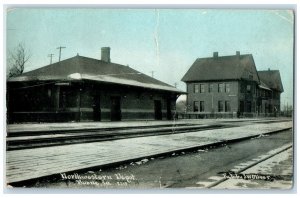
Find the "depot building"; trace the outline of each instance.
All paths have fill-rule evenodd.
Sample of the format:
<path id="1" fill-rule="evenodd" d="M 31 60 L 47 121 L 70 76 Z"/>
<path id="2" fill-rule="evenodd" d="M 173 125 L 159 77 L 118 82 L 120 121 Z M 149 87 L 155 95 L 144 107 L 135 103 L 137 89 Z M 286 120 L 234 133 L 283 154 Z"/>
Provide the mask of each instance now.
<path id="1" fill-rule="evenodd" d="M 77 56 L 34 70 L 24 73 L 20 76 L 7 79 L 7 117 L 9 123 L 28 122 L 55 122 L 78 121 L 110 121 L 133 120 L 166 120 L 172 119 L 176 106 L 176 100 L 183 92 L 174 87 L 135 70 L 128 66 L 110 62 L 110 47 L 103 47 L 100 60 L 77 55 Z"/>

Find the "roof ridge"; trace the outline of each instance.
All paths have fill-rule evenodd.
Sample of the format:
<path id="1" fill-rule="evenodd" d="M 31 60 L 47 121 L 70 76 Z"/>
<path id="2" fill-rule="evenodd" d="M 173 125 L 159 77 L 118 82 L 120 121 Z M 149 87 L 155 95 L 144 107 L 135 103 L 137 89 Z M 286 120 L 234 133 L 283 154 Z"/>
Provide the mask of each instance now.
<path id="1" fill-rule="evenodd" d="M 280 72 L 280 70 L 278 69 L 274 69 L 276 70 L 260 70 L 257 72 Z"/>
<path id="2" fill-rule="evenodd" d="M 129 66 L 118 63 L 112 62 L 107 62 L 100 59 L 93 58 L 85 56 L 77 55 L 75 56 L 79 56 L 79 57 L 88 59 L 97 61 L 109 64 L 112 64 L 120 66 L 128 67 L 132 68 Z"/>
<path id="3" fill-rule="evenodd" d="M 238 57 L 236 58 L 243 56 L 252 56 L 252 54 L 242 54 L 238 55 L 234 54 L 236 55 L 231 55 L 219 56 L 219 55 L 216 57 L 211 56 L 209 57 L 204 57 L 200 58 L 199 56 L 196 60 L 197 60 L 200 59 L 198 60 L 205 59 L 212 59 L 225 58 L 234 57 Z"/>

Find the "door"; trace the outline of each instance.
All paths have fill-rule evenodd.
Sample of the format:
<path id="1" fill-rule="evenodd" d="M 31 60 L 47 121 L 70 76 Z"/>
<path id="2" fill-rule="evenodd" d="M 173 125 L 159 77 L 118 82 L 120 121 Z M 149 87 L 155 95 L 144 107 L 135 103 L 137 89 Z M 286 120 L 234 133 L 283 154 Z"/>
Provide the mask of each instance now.
<path id="1" fill-rule="evenodd" d="M 162 114 L 161 105 L 161 101 L 159 100 L 155 100 L 154 103 L 155 116 L 155 120 L 162 120 Z"/>
<path id="2" fill-rule="evenodd" d="M 111 97 L 111 121 L 120 121 L 121 119 L 121 112 L 120 97 Z"/>
<path id="3" fill-rule="evenodd" d="M 240 113 L 242 113 L 244 112 L 244 101 L 240 101 L 240 109 L 239 107 Z"/>
<path id="4" fill-rule="evenodd" d="M 170 120 L 172 119 L 171 110 L 171 102 L 169 98 L 167 101 L 167 119 Z"/>
<path id="5" fill-rule="evenodd" d="M 99 96 L 98 94 L 94 96 L 93 107 L 93 120 L 96 121 L 101 121 L 101 116 L 100 101 L 100 94 Z"/>
<path id="6" fill-rule="evenodd" d="M 252 113 L 252 105 L 251 101 L 247 101 L 246 106 L 246 111 L 250 113 L 251 111 Z"/>

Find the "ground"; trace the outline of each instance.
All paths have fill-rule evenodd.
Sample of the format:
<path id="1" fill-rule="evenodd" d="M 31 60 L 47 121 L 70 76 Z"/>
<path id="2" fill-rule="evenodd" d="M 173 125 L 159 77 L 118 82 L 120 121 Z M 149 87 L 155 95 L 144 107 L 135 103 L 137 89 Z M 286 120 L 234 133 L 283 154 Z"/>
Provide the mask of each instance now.
<path id="1" fill-rule="evenodd" d="M 85 171 L 58 175 L 54 178 L 47 178 L 36 181 L 26 187 L 65 188 L 204 188 L 215 183 L 219 180 L 224 178 L 224 173 L 242 166 L 248 166 L 255 159 L 270 157 L 270 153 L 280 151 L 292 143 L 292 130 L 287 130 L 276 134 L 259 136 L 254 138 L 229 144 L 223 144 L 216 147 L 209 147 L 188 152 L 184 152 L 174 153 L 169 156 L 164 156 L 157 158 L 148 158 L 102 169 L 95 170 L 93 169 Z M 231 189 L 240 188 L 291 188 L 293 175 L 292 168 L 292 149 L 287 149 L 266 160 L 264 160 L 259 163 L 240 173 L 241 174 L 254 174 L 259 176 L 264 175 L 272 176 L 273 179 L 267 180 L 256 179 L 250 180 L 230 178 L 222 182 L 218 185 L 214 185 L 213 188 L 227 188 Z"/>

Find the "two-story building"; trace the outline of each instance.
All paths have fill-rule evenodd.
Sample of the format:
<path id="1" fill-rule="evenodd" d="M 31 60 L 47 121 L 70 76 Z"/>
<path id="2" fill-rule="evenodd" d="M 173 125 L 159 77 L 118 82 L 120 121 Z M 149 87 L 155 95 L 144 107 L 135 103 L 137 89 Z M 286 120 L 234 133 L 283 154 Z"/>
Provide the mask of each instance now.
<path id="1" fill-rule="evenodd" d="M 258 102 L 258 113 L 261 115 L 270 115 L 274 114 L 276 116 L 277 114 L 280 110 L 280 96 L 283 91 L 283 86 L 282 84 L 279 70 L 273 70 L 267 69 L 269 70 L 262 71 L 258 71 L 259 76 L 261 84 L 259 85 Z"/>
<path id="2" fill-rule="evenodd" d="M 218 56 L 218 52 L 213 52 L 213 57 L 205 58 L 198 58 L 189 69 L 182 79 L 186 83 L 187 89 L 187 110 L 189 114 L 195 115 L 195 117 L 232 117 L 247 116 L 251 117 L 256 116 L 260 113 L 270 113 L 274 111 L 273 108 L 275 106 L 270 107 L 269 103 L 276 104 L 276 109 L 280 110 L 280 94 L 283 90 L 280 78 L 279 71 L 275 72 L 277 81 L 280 85 L 276 92 L 277 96 L 276 103 L 273 99 L 273 93 L 263 98 L 258 94 L 265 93 L 272 93 L 274 81 L 271 79 L 269 84 L 260 80 L 260 76 L 256 69 L 255 63 L 252 54 L 241 55 L 237 50 L 236 55 L 230 56 Z M 268 104 L 267 111 L 260 106 L 263 104 Z M 266 76 L 265 82 L 269 78 Z"/>

